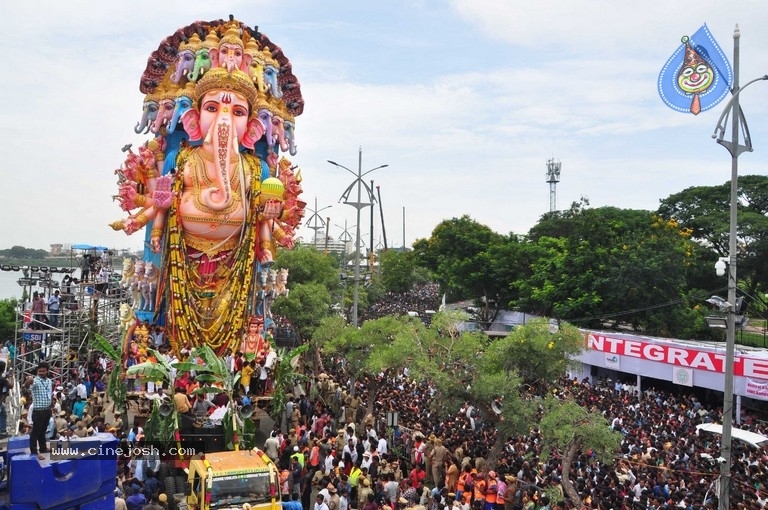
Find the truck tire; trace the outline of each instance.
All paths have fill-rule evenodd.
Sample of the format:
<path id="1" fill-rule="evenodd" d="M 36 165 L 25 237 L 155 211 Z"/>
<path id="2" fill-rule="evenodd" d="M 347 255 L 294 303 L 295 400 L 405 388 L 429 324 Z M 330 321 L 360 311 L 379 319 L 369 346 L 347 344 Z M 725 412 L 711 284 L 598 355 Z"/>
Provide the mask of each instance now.
<path id="1" fill-rule="evenodd" d="M 158 472 L 157 476 L 158 480 L 164 480 L 168 477 L 172 475 L 171 469 L 169 468 L 168 464 L 164 463 L 161 463 Z"/>
<path id="2" fill-rule="evenodd" d="M 173 496 L 176 492 L 176 486 L 174 477 L 169 476 L 166 477 L 164 482 L 165 486 L 165 492 L 170 502 L 173 498 Z"/>
<path id="3" fill-rule="evenodd" d="M 187 480 L 185 476 L 181 475 L 177 475 L 176 477 L 175 475 L 175 482 L 176 492 L 179 493 L 185 493 L 186 483 Z"/>

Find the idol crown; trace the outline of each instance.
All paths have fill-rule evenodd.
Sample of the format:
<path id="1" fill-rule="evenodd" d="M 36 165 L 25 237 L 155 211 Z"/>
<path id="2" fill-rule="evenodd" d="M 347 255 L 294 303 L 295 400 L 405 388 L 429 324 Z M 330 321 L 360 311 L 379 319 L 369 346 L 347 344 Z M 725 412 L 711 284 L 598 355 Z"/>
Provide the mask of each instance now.
<path id="1" fill-rule="evenodd" d="M 198 81 L 195 90 L 195 100 L 198 101 L 209 92 L 213 90 L 225 90 L 237 93 L 246 98 L 253 112 L 257 104 L 257 98 L 258 92 L 251 78 L 246 74 L 239 70 L 235 70 L 230 73 L 224 68 L 214 68 L 204 74 L 203 78 Z"/>

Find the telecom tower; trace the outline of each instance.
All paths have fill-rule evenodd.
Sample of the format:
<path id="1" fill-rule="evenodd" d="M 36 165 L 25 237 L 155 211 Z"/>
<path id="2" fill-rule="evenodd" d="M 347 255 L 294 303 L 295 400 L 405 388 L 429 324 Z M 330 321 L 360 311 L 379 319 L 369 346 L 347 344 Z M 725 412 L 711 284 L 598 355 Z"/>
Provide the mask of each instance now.
<path id="1" fill-rule="evenodd" d="M 561 167 L 561 162 L 552 158 L 547 160 L 547 182 L 549 183 L 550 191 L 550 212 L 554 212 L 557 210 L 556 203 L 556 184 L 560 181 Z"/>

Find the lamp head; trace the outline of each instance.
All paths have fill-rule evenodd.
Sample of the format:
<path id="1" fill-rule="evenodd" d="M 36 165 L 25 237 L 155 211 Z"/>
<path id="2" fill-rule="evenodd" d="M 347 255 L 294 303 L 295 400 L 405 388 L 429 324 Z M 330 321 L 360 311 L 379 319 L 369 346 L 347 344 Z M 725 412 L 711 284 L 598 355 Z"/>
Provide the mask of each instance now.
<path id="1" fill-rule="evenodd" d="M 715 266 L 716 274 L 719 276 L 723 276 L 725 273 L 726 268 L 726 264 L 722 257 L 716 262 Z"/>

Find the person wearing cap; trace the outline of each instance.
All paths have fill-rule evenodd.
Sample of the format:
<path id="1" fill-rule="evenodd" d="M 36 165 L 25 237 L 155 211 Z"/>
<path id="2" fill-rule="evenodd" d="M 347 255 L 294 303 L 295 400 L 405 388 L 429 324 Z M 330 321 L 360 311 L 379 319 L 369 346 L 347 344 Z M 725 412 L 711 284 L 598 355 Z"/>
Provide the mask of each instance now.
<path id="1" fill-rule="evenodd" d="M 357 508 L 362 509 L 368 500 L 368 496 L 375 494 L 371 486 L 371 481 L 367 478 L 359 479 L 357 495 Z"/>
<path id="2" fill-rule="evenodd" d="M 354 464 L 351 468 L 348 477 L 348 482 L 350 486 L 352 495 L 354 499 L 357 499 L 358 492 L 357 494 L 359 484 L 362 477 L 363 472 L 361 468 L 358 464 Z"/>
<path id="3" fill-rule="evenodd" d="M 437 483 L 438 479 L 433 479 L 433 463 L 434 441 L 436 437 L 434 433 L 431 433 L 423 443 L 423 453 L 422 462 L 425 464 L 426 480 L 432 483 Z"/>
<path id="4" fill-rule="evenodd" d="M 370 469 L 370 468 L 372 461 L 372 455 L 370 451 L 364 451 L 362 455 L 362 459 L 361 466 L 362 467 Z"/>
<path id="5" fill-rule="evenodd" d="M 55 423 L 55 427 L 56 433 L 60 435 L 63 431 L 67 429 L 66 411 L 60 411 L 54 421 Z"/>
<path id="6" fill-rule="evenodd" d="M 305 466 L 306 459 L 304 453 L 300 450 L 299 446 L 295 446 L 292 448 L 292 452 L 290 456 L 291 461 L 296 460 L 300 464 L 303 470 Z"/>
<path id="7" fill-rule="evenodd" d="M 328 490 L 330 497 L 329 496 L 328 506 L 329 510 L 339 510 L 340 497 L 336 488 L 333 484 L 328 484 Z"/>
<path id="8" fill-rule="evenodd" d="M 506 486 L 504 497 L 504 510 L 512 510 L 515 504 L 517 489 L 517 479 L 515 476 L 507 474 L 509 475 L 505 475 L 504 479 Z"/>
<path id="9" fill-rule="evenodd" d="M 445 480 L 446 472 L 445 464 L 449 457 L 447 448 L 442 443 L 442 439 L 435 437 L 432 442 L 431 463 L 432 461 L 432 478 L 434 483 L 437 484 L 441 481 Z"/>
<path id="10" fill-rule="evenodd" d="M 326 505 L 328 505 L 330 501 L 331 495 L 328 487 L 333 485 L 330 482 L 317 493 L 322 496 Z"/>

